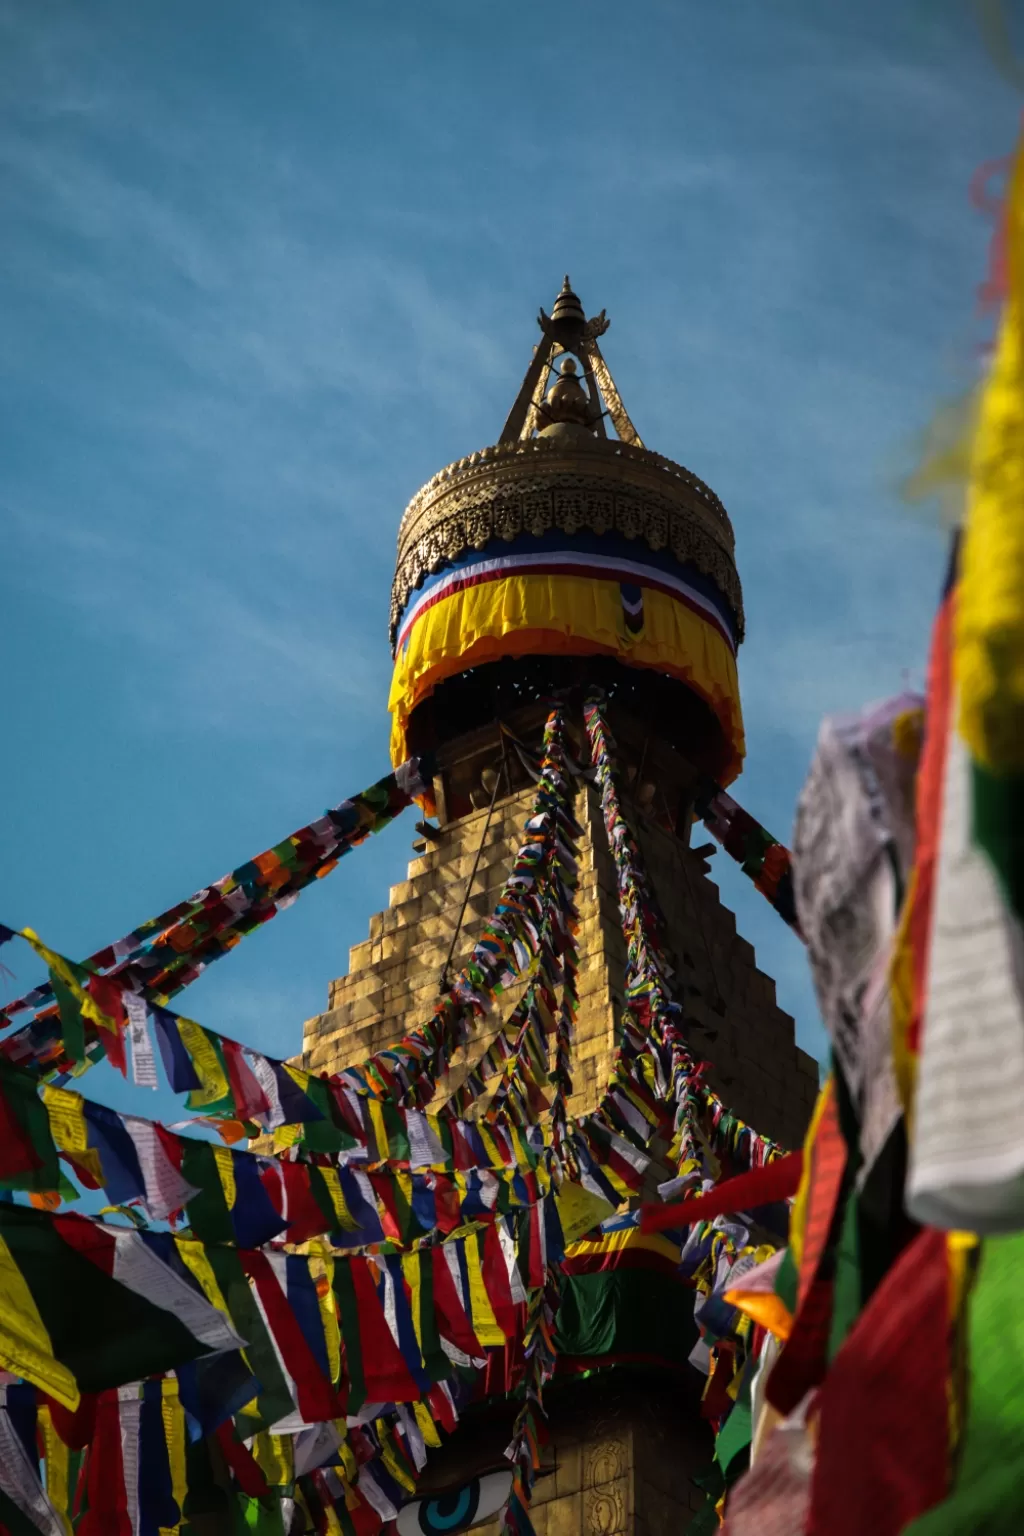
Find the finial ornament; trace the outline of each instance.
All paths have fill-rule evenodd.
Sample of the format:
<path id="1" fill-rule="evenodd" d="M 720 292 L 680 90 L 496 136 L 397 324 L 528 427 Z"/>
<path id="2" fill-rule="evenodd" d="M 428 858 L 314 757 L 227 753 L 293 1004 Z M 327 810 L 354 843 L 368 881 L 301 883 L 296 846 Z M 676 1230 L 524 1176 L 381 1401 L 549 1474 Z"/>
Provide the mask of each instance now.
<path id="1" fill-rule="evenodd" d="M 498 441 L 503 444 L 527 439 L 553 419 L 548 407 L 560 386 L 556 383 L 546 401 L 546 380 L 555 358 L 564 352 L 573 353 L 581 362 L 587 390 L 575 379 L 578 395 L 586 402 L 586 415 L 579 414 L 579 401 L 574 401 L 574 416 L 555 418 L 583 425 L 595 436 L 606 436 L 605 415 L 609 416 L 620 440 L 642 448 L 642 443 L 624 407 L 597 342 L 610 325 L 605 309 L 589 320 L 567 274 L 549 315 L 541 307 L 537 320 L 543 334 Z M 556 409 L 561 407 L 557 396 Z"/>
<path id="2" fill-rule="evenodd" d="M 566 355 L 562 358 L 559 368 L 559 377 L 549 390 L 540 413 L 551 423 L 565 423 L 585 427 L 591 425 L 591 402 L 577 375 L 577 364 L 571 356 Z"/>

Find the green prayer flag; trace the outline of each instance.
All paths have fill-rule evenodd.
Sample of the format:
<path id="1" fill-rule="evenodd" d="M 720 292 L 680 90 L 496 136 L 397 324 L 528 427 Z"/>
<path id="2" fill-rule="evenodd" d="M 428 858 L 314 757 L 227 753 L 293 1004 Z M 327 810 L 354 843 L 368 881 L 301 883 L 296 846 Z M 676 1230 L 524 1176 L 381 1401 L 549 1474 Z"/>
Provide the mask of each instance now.
<path id="1" fill-rule="evenodd" d="M 271 1338 L 265 1325 L 235 1248 L 211 1245 L 206 1252 L 236 1332 L 245 1341 L 244 1354 L 250 1369 L 260 1384 L 258 1400 L 259 1420 L 247 1419 L 247 1426 L 254 1434 L 294 1411 L 294 1405 Z"/>
<path id="2" fill-rule="evenodd" d="M 39 1094 L 37 1081 L 26 1073 L 0 1062 L 0 1093 L 20 1132 L 20 1145 L 31 1150 L 36 1166 L 7 1172 L 0 1176 L 0 1188 L 15 1191 L 39 1193 L 70 1188 L 62 1174 L 57 1152 L 50 1129 L 47 1110 Z M 4 1166 L 4 1148 L 0 1148 L 0 1167 Z M 17 1146 L 19 1138 L 11 1138 Z"/>
<path id="3" fill-rule="evenodd" d="M 424 1366 L 434 1383 L 451 1375 L 451 1364 L 441 1345 L 434 1298 L 433 1268 L 429 1251 L 420 1250 L 416 1256 L 420 1269 L 420 1333 Z"/>
<path id="4" fill-rule="evenodd" d="M 366 1401 L 365 1377 L 363 1372 L 358 1305 L 349 1266 L 342 1261 L 334 1266 L 333 1292 L 338 1306 L 341 1336 L 345 1355 L 345 1366 L 350 1384 L 348 1410 L 350 1414 L 358 1411 Z"/>
<path id="5" fill-rule="evenodd" d="M 986 853 L 994 868 L 1007 906 L 1020 923 L 1024 923 L 1024 775 L 996 775 L 976 762 L 972 764 L 972 832 L 975 843 Z"/>
<path id="6" fill-rule="evenodd" d="M 239 1494 L 237 1498 L 237 1516 L 235 1524 L 240 1536 L 287 1536 L 283 1525 L 280 1498 L 276 1493 L 270 1497 L 257 1498 Z"/>
<path id="7" fill-rule="evenodd" d="M 1024 1529 L 1024 1480 L 1021 1475 L 1021 1447 L 1024 1442 L 1024 1308 L 1021 1304 L 1021 1276 L 1024 1263 L 1024 1233 L 987 1238 L 982 1245 L 978 1271 L 968 1302 L 968 1385 L 966 1413 L 958 1467 L 950 1497 L 907 1527 L 906 1536 L 962 1536 L 973 1531 L 993 1536 L 1015 1536 Z"/>
<path id="8" fill-rule="evenodd" d="M 774 1289 L 775 1293 L 783 1302 L 791 1314 L 795 1315 L 799 1275 L 791 1251 L 787 1246 L 776 1275 Z"/>
<path id="9" fill-rule="evenodd" d="M 860 1313 L 862 1304 L 859 1250 L 860 1219 L 857 1194 L 851 1194 L 846 1204 L 838 1247 L 836 1252 L 832 1316 L 828 1346 L 828 1359 L 831 1363 Z"/>
<path id="10" fill-rule="evenodd" d="M 181 1168 L 182 1177 L 199 1192 L 187 1204 L 188 1221 L 196 1236 L 205 1243 L 233 1243 L 235 1239 L 234 1227 L 224 1193 L 212 1144 L 191 1138 L 182 1138 L 183 1150 Z"/>
<path id="11" fill-rule="evenodd" d="M 748 1388 L 736 1401 L 716 1439 L 715 1456 L 722 1470 L 726 1483 L 731 1484 L 749 1465 L 749 1450 L 752 1438 L 752 1419 Z"/>
<path id="12" fill-rule="evenodd" d="M 688 1307 L 685 1300 L 693 1295 L 672 1276 L 649 1269 L 623 1268 L 592 1273 L 565 1275 L 555 1326 L 557 1350 L 561 1356 L 623 1356 L 650 1355 L 652 1346 L 650 1320 L 654 1315 L 661 1319 L 657 1340 L 658 1357 L 669 1365 L 684 1365 L 698 1337 L 691 1303 Z"/>
<path id="13" fill-rule="evenodd" d="M 58 974 L 50 967 L 49 972 L 50 982 L 58 1005 L 66 1054 L 75 1064 L 85 1061 L 85 1025 L 79 1002 Z"/>

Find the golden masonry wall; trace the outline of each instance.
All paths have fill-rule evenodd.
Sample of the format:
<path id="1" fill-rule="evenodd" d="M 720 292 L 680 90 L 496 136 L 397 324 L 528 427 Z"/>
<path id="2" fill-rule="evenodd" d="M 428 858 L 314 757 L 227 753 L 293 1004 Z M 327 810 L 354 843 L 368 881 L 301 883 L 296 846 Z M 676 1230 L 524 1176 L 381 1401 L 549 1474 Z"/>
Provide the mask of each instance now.
<path id="1" fill-rule="evenodd" d="M 702 861 L 678 839 L 641 817 L 634 818 L 649 875 L 666 920 L 666 939 L 676 972 L 674 984 L 691 1031 L 693 1051 L 715 1063 L 707 1079 L 735 1113 L 788 1148 L 800 1145 L 817 1090 L 818 1064 L 795 1045 L 793 1019 L 777 1006 L 774 981 L 757 968 L 753 947 L 737 933 L 734 915 L 723 905 Z M 302 1065 L 315 1072 L 335 1072 L 393 1044 L 430 1015 L 488 813 L 479 810 L 445 826 L 440 843 L 409 863 L 407 880 L 391 888 L 389 908 L 371 918 L 369 938 L 350 950 L 348 974 L 330 983 L 328 1009 L 305 1023 Z M 579 1006 L 571 1114 L 594 1109 L 608 1080 L 614 1048 L 614 1021 L 621 1008 L 625 952 L 619 919 L 614 874 L 596 791 L 587 786 L 578 795 L 576 808 L 583 830 L 580 846 Z M 513 860 L 534 794 L 531 788 L 496 802 L 452 962 L 454 974 L 467 957 L 495 903 Z M 449 1087 L 455 1087 L 485 1048 L 518 991 L 514 989 L 479 1026 L 467 1048 L 457 1056 Z"/>

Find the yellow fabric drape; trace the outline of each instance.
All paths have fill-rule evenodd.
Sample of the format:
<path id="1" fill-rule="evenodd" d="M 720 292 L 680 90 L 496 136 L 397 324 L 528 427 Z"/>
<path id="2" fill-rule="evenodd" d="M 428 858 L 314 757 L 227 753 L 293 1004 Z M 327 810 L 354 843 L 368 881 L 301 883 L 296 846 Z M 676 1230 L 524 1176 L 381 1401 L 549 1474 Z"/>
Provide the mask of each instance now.
<path id="1" fill-rule="evenodd" d="M 605 654 L 617 656 L 628 665 L 656 669 L 681 679 L 708 703 L 720 721 L 731 758 L 721 774 L 727 783 L 739 772 L 745 749 L 736 662 L 729 645 L 709 620 L 664 592 L 643 588 L 644 622 L 639 636 L 625 630 L 619 582 L 573 576 L 534 573 L 485 582 L 442 598 L 418 617 L 396 658 L 389 702 L 392 719 L 391 757 L 396 764 L 407 757 L 406 731 L 412 711 L 445 678 L 501 657 L 537 654 Z"/>

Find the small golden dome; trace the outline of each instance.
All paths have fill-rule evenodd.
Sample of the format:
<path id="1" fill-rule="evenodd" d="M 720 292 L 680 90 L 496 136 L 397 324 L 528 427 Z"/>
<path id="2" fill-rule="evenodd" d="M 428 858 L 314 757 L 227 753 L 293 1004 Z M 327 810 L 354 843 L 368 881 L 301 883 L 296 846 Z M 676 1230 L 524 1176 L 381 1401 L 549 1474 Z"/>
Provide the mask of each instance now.
<path id="1" fill-rule="evenodd" d="M 547 394 L 542 413 L 548 422 L 556 423 L 565 422 L 585 426 L 590 422 L 591 402 L 577 375 L 577 366 L 574 358 L 566 356 L 562 360 L 559 371 L 560 375 Z"/>

